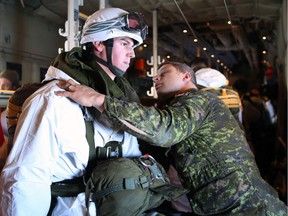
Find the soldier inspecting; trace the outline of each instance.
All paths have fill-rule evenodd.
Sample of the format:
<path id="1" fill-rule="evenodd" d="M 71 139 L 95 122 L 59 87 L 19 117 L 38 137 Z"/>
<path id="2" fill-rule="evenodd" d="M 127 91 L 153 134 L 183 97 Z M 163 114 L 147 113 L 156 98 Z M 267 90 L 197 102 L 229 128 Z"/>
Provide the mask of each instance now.
<path id="1" fill-rule="evenodd" d="M 57 85 L 67 91 L 56 91 L 55 95 L 68 97 L 84 106 L 94 107 L 114 121 L 122 124 L 122 128 L 139 138 L 149 142 L 154 145 L 170 148 L 167 154 L 168 158 L 177 171 L 184 187 L 189 189 L 188 198 L 194 215 L 278 215 L 287 215 L 287 207 L 278 197 L 277 192 L 261 178 L 259 171 L 255 163 L 254 157 L 249 147 L 244 134 L 224 102 L 215 95 L 206 91 L 198 91 L 194 71 L 187 65 L 175 62 L 165 62 L 159 68 L 157 75 L 153 78 L 159 98 L 165 100 L 166 104 L 160 109 L 156 107 L 148 107 L 103 95 L 88 87 L 77 84 L 71 80 L 61 82 Z"/>

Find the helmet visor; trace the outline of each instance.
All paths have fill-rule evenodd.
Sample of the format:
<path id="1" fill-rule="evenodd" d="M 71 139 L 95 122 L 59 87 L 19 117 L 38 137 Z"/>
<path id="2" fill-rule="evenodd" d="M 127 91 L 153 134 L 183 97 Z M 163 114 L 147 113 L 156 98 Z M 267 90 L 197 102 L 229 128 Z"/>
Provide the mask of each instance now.
<path id="1" fill-rule="evenodd" d="M 125 25 L 121 28 L 124 30 L 128 31 L 133 32 L 133 31 L 140 32 L 142 39 L 145 40 L 148 33 L 148 26 L 145 24 L 143 15 L 139 13 L 135 12 L 134 13 L 130 13 L 126 15 L 121 18 L 121 22 L 125 21 Z"/>
<path id="2" fill-rule="evenodd" d="M 82 37 L 88 35 L 99 32 L 115 28 L 119 28 L 125 31 L 133 33 L 140 33 L 142 39 L 145 40 L 148 33 L 148 27 L 145 23 L 142 14 L 140 14 L 136 12 L 132 13 L 130 13 L 118 18 L 113 19 L 105 21 L 106 22 L 95 22 L 90 24 L 90 25 L 83 34 Z"/>

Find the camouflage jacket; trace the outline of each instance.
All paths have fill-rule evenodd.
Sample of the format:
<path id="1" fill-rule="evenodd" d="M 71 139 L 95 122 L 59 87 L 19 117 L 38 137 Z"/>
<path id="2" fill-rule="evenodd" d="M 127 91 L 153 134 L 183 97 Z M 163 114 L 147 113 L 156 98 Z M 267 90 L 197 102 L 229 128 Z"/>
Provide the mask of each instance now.
<path id="1" fill-rule="evenodd" d="M 205 91 L 191 90 L 191 91 L 173 98 L 167 106 L 162 109 L 158 109 L 154 107 L 144 107 L 135 103 L 127 103 L 107 96 L 105 103 L 106 108 L 105 112 L 109 117 L 114 119 L 121 123 L 125 122 L 127 130 L 138 138 L 143 139 L 154 145 L 173 148 L 169 151 L 169 155 L 180 176 L 185 183 L 185 187 L 193 191 L 214 180 L 225 176 L 229 173 L 238 168 L 239 161 L 249 160 L 254 160 L 245 138 L 244 133 L 241 129 L 233 116 L 222 100 L 218 99 L 216 95 Z"/>
<path id="2" fill-rule="evenodd" d="M 184 187 L 190 190 L 188 196 L 193 212 L 199 215 L 286 215 L 286 205 L 278 199 L 276 191 L 265 182 L 261 177 L 252 153 L 245 138 L 244 133 L 227 107 L 224 102 L 211 92 L 192 90 L 181 95 L 174 97 L 167 106 L 162 109 L 151 107 L 145 107 L 135 103 L 130 103 L 107 97 L 105 101 L 105 109 L 104 113 L 115 122 L 122 124 L 123 129 L 131 133 L 137 137 L 158 146 L 169 147 L 169 161 L 173 164 L 176 169 Z"/>
<path id="3" fill-rule="evenodd" d="M 255 163 L 254 157 L 245 138 L 244 133 L 227 107 L 224 102 L 211 92 L 192 90 L 181 95 L 174 97 L 167 106 L 162 109 L 158 109 L 154 107 L 144 107 L 136 103 L 130 103 L 107 97 L 105 102 L 106 110 L 103 112 L 116 123 L 121 125 L 123 129 L 142 139 L 154 145 L 171 148 L 168 152 L 169 160 L 176 169 L 184 187 L 190 190 L 187 196 L 194 213 L 197 215 L 247 215 L 260 216 L 264 215 L 275 216 L 286 215 L 286 205 L 280 201 L 276 191 L 261 178 L 259 171 Z"/>

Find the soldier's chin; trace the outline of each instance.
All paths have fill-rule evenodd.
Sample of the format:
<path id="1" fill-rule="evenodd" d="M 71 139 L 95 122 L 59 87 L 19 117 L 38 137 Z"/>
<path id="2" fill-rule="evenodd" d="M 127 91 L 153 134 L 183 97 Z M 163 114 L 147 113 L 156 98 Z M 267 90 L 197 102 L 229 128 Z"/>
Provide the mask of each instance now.
<path id="1" fill-rule="evenodd" d="M 165 99 L 170 97 L 174 95 L 168 92 L 165 92 L 157 91 L 158 98 L 161 99 Z"/>

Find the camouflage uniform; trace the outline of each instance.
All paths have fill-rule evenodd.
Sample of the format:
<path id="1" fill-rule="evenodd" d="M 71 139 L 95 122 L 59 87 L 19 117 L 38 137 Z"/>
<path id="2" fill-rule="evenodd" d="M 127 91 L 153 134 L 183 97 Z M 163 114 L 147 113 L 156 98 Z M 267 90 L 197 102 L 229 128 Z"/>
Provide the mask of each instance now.
<path id="1" fill-rule="evenodd" d="M 120 124 L 120 120 L 124 120 L 140 130 L 137 130 L 123 126 L 123 128 L 139 138 L 143 139 L 158 146 L 169 147 L 168 155 L 171 162 L 177 170 L 185 188 L 189 188 L 189 192 L 188 196 L 194 215 L 276 215 L 286 215 L 286 205 L 278 199 L 276 191 L 261 178 L 252 153 L 248 145 L 243 132 L 230 112 L 223 102 L 216 95 L 206 91 L 199 91 L 194 89 L 171 99 L 169 105 L 160 110 L 153 107 L 144 107 L 135 103 L 127 103 L 107 96 L 105 103 L 106 109 L 104 113 Z"/>
<path id="2" fill-rule="evenodd" d="M 241 100 L 237 92 L 229 88 L 225 87 L 221 88 L 203 88 L 199 90 L 203 90 L 211 92 L 216 95 L 225 102 L 226 100 L 226 107 L 227 105 L 229 109 L 236 120 L 241 128 L 242 129 L 244 129 L 242 124 L 239 119 L 239 114 L 241 110 Z M 223 93 L 224 89 L 227 95 L 227 98 L 224 98 Z M 229 102 L 228 96 L 229 97 L 231 97 Z"/>

